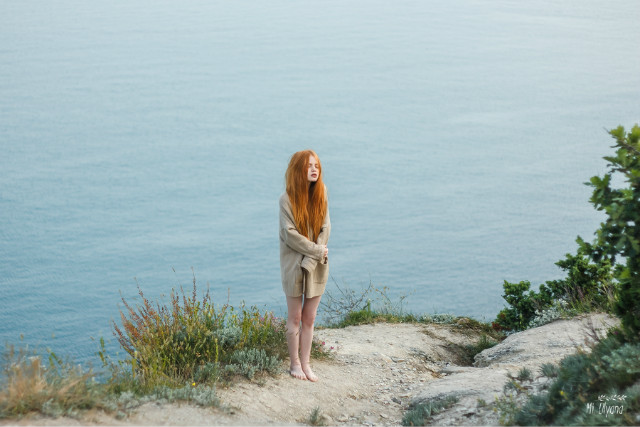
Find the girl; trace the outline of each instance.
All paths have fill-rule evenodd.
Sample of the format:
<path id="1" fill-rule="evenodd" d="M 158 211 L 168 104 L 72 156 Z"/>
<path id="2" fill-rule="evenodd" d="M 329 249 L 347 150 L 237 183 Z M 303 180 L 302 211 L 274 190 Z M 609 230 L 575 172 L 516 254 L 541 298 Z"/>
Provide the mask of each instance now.
<path id="1" fill-rule="evenodd" d="M 330 232 L 330 225 L 327 190 L 322 180 L 322 168 L 317 154 L 311 150 L 296 152 L 291 158 L 285 174 L 286 190 L 279 199 L 280 212 L 279 217 L 280 257 L 282 285 L 287 299 L 288 315 L 286 330 L 288 347 L 290 358 L 290 373 L 293 377 L 303 380 L 318 381 L 310 366 L 310 356 L 316 312 L 328 278 L 329 269 L 327 244 Z"/>

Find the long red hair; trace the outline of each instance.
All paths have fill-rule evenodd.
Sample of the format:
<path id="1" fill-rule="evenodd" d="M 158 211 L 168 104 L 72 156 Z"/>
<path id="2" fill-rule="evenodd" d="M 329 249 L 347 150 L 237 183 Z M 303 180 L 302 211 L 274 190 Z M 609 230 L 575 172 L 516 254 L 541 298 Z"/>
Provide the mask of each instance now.
<path id="1" fill-rule="evenodd" d="M 322 178 L 322 169 L 319 158 L 315 152 L 311 150 L 303 150 L 292 155 L 287 169 L 285 175 L 286 191 L 288 195 L 292 206 L 292 210 L 296 227 L 299 233 L 308 238 L 309 229 L 312 233 L 312 240 L 315 241 L 319 235 L 327 210 L 327 197 L 325 187 Z M 309 161 L 310 155 L 314 157 L 318 164 L 318 178 L 315 183 L 308 181 L 308 175 Z"/>

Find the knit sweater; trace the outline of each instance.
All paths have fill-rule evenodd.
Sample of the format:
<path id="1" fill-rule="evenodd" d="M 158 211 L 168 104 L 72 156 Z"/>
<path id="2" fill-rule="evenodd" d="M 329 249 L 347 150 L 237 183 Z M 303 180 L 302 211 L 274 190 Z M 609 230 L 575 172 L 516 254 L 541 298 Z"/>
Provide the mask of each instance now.
<path id="1" fill-rule="evenodd" d="M 288 194 L 284 191 L 279 200 L 279 228 L 281 276 L 283 290 L 287 296 L 298 297 L 304 293 L 306 297 L 311 298 L 323 294 L 329 273 L 328 257 L 324 257 L 324 246 L 328 243 L 331 227 L 328 207 L 319 235 L 315 242 L 300 234 L 296 227 Z"/>

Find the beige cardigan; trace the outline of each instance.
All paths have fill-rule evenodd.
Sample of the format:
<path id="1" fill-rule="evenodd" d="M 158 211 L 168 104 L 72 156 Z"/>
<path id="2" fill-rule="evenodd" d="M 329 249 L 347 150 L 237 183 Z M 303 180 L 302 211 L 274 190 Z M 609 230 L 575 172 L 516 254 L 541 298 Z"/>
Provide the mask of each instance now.
<path id="1" fill-rule="evenodd" d="M 331 227 L 328 207 L 321 230 L 315 243 L 297 232 L 288 195 L 285 191 L 279 198 L 279 221 L 280 255 L 282 286 L 284 291 L 287 296 L 297 297 L 303 294 L 309 298 L 315 297 L 323 294 L 329 273 L 328 257 L 323 257 L 324 251 L 324 246 L 328 243 Z"/>

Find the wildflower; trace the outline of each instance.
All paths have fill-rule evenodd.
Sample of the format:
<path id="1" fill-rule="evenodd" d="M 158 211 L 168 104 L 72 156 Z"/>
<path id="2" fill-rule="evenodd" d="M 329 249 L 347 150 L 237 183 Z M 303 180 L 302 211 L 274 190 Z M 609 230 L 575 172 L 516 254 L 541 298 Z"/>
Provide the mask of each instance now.
<path id="1" fill-rule="evenodd" d="M 195 381 L 194 383 L 193 381 L 192 386 L 194 386 L 195 388 L 196 384 Z"/>
<path id="2" fill-rule="evenodd" d="M 325 345 L 325 341 L 323 341 L 322 343 L 323 347 Z"/>

